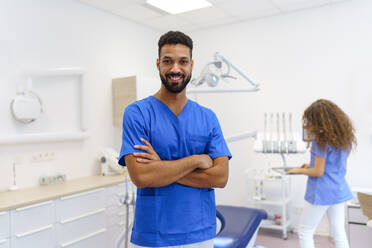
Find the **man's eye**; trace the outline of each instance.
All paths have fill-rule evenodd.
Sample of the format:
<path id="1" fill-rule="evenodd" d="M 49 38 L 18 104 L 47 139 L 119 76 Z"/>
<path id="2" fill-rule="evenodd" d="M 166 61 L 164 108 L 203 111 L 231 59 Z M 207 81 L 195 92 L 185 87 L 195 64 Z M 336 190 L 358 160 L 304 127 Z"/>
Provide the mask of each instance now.
<path id="1" fill-rule="evenodd" d="M 182 59 L 181 64 L 185 65 L 188 64 L 188 60 L 183 60 Z"/>
<path id="2" fill-rule="evenodd" d="M 171 60 L 163 60 L 163 63 L 168 64 L 172 63 L 171 62 Z"/>

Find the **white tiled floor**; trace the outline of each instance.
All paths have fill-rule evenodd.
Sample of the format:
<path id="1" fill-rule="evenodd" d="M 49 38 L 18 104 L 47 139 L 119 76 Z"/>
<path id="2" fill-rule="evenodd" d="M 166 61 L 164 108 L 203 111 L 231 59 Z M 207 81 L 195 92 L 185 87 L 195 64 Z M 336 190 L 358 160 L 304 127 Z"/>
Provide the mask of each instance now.
<path id="1" fill-rule="evenodd" d="M 287 240 L 283 240 L 281 231 L 264 229 L 260 229 L 260 230 L 257 237 L 256 244 L 256 245 L 260 245 L 265 247 L 266 248 L 298 248 L 300 247 L 298 239 L 297 233 L 290 233 L 288 234 L 288 238 Z M 314 241 L 315 239 L 315 247 L 318 248 L 335 248 L 335 247 L 331 238 L 327 236 L 315 236 Z"/>

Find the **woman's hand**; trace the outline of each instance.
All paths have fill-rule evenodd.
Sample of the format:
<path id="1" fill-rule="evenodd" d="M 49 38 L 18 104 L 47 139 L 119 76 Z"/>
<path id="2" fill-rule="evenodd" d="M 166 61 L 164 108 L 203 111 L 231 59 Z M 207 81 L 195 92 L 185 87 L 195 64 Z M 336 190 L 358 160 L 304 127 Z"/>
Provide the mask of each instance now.
<path id="1" fill-rule="evenodd" d="M 309 168 L 309 165 L 310 164 L 306 163 L 302 165 L 301 168 L 305 168 L 305 169 Z"/>
<path id="2" fill-rule="evenodd" d="M 301 172 L 301 168 L 293 168 L 289 170 L 288 169 L 287 174 L 303 174 Z"/>

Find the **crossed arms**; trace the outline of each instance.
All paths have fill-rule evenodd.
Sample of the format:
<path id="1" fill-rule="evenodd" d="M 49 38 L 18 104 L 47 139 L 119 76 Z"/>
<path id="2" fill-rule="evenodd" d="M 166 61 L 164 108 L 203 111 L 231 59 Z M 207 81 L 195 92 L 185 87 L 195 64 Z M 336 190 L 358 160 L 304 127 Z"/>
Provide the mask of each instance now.
<path id="1" fill-rule="evenodd" d="M 228 157 L 224 156 L 216 158 L 212 160 L 207 154 L 193 155 L 176 160 L 161 160 L 149 142 L 143 139 L 140 140 L 146 145 L 136 145 L 135 148 L 145 152 L 129 154 L 125 156 L 125 162 L 127 166 L 130 177 L 133 182 L 138 188 L 155 187 L 161 187 L 176 182 L 183 185 L 198 188 L 222 188 L 226 186 L 228 178 Z"/>

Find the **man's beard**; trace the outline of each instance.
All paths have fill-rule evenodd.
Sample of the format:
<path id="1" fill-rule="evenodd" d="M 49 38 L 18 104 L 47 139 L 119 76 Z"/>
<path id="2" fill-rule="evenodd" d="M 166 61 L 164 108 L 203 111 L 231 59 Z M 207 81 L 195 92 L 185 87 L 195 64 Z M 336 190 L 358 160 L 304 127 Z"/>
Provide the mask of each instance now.
<path id="1" fill-rule="evenodd" d="M 185 74 L 178 73 L 174 73 L 166 74 L 166 77 L 164 77 L 159 73 L 162 83 L 169 92 L 174 93 L 179 93 L 183 91 L 189 82 L 191 78 L 191 72 L 190 74 L 186 79 L 184 75 Z M 167 78 L 171 77 L 173 76 L 179 76 L 183 77 L 183 79 L 180 85 L 177 83 L 176 82 L 173 86 L 172 83 L 168 83 Z"/>

